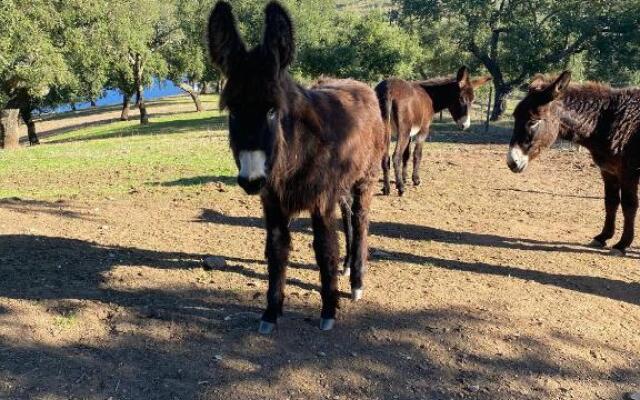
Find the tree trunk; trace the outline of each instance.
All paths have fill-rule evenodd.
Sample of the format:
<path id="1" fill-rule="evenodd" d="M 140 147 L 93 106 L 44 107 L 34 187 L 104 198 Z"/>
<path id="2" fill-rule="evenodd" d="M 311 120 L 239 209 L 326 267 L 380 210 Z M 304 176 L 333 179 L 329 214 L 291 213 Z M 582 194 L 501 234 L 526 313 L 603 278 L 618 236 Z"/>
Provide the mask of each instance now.
<path id="1" fill-rule="evenodd" d="M 19 147 L 19 134 L 18 125 L 19 109 L 5 109 L 0 111 L 0 148 L 5 149 L 13 149 Z"/>
<path id="2" fill-rule="evenodd" d="M 190 95 L 195 105 L 196 109 L 197 112 L 201 112 L 205 110 L 204 109 L 198 93 L 193 87 L 186 83 L 182 82 L 179 85 L 180 89 L 181 89 Z"/>
<path id="3" fill-rule="evenodd" d="M 140 54 L 136 54 L 135 58 L 134 69 L 135 82 L 136 90 L 136 94 L 137 104 L 140 111 L 140 123 L 144 125 L 149 124 L 149 117 L 144 99 L 143 74 L 143 70 L 142 59 Z"/>
<path id="4" fill-rule="evenodd" d="M 77 111 L 77 107 L 75 103 L 73 101 L 71 104 L 71 108 L 73 112 L 76 112 Z"/>
<path id="5" fill-rule="evenodd" d="M 37 134 L 36 127 L 35 123 L 32 118 L 32 110 L 29 108 L 24 108 L 20 110 L 20 114 L 24 122 L 27 127 L 28 134 L 28 138 L 30 145 L 36 145 L 40 144 Z"/>
<path id="6" fill-rule="evenodd" d="M 140 103 L 139 107 L 140 115 L 140 123 L 144 125 L 149 124 L 149 118 L 146 106 L 144 102 L 144 100 L 143 99 Z"/>
<path id="7" fill-rule="evenodd" d="M 91 98 L 90 103 L 91 108 L 97 108 L 97 105 L 95 100 L 93 98 L 92 100 Z"/>
<path id="8" fill-rule="evenodd" d="M 126 94 L 124 95 L 123 96 L 123 103 L 121 115 L 120 120 L 123 121 L 128 121 L 129 119 L 131 95 Z"/>
<path id="9" fill-rule="evenodd" d="M 495 85 L 495 91 L 494 104 L 490 119 L 492 121 L 498 121 L 506 110 L 507 106 L 507 98 L 513 90 L 512 87 L 507 86 Z"/>

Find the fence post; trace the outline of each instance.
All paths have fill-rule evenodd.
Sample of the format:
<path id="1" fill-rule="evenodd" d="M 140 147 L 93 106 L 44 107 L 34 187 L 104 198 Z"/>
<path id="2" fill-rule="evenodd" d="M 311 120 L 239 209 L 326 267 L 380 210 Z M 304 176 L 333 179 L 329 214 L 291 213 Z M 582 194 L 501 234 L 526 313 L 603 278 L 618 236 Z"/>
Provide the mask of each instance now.
<path id="1" fill-rule="evenodd" d="M 485 127 L 485 134 L 487 134 L 489 130 L 490 115 L 492 99 L 493 92 L 493 88 L 491 85 L 490 88 L 488 99 L 487 109 Z"/>

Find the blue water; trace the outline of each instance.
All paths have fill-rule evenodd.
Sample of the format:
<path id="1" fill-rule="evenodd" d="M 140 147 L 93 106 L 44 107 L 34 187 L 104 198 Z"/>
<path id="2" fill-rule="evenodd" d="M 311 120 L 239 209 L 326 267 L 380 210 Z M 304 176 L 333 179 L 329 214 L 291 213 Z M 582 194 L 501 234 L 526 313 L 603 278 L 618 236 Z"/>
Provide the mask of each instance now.
<path id="1" fill-rule="evenodd" d="M 154 80 L 154 83 L 149 87 L 145 88 L 144 93 L 145 99 L 149 100 L 164 97 L 171 96 L 183 93 L 184 92 L 171 81 L 165 80 L 166 81 Z M 122 94 L 117 90 L 107 90 L 101 98 L 96 101 L 97 106 L 101 106 L 118 105 L 122 104 Z M 71 106 L 69 104 L 60 106 L 55 109 L 55 112 L 67 112 L 72 110 Z M 76 107 L 78 110 L 90 108 L 91 104 L 87 101 L 82 103 L 76 103 Z"/>

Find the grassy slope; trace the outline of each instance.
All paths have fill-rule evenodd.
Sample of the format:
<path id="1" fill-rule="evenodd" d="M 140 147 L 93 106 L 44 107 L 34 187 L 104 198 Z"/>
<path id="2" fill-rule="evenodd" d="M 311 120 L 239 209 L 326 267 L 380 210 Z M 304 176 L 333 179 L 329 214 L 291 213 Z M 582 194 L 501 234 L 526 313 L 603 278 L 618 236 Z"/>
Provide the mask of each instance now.
<path id="1" fill-rule="evenodd" d="M 43 199 L 106 196 L 123 194 L 133 190 L 155 190 L 160 184 L 175 181 L 177 186 L 185 176 L 197 180 L 199 174 L 210 177 L 231 175 L 235 166 L 230 158 L 226 155 L 227 143 L 224 118 L 216 110 L 202 113 L 186 113 L 155 118 L 149 126 L 141 127 L 137 121 L 121 122 L 82 129 L 44 139 L 41 146 L 0 153 L 0 197 L 25 197 Z"/>

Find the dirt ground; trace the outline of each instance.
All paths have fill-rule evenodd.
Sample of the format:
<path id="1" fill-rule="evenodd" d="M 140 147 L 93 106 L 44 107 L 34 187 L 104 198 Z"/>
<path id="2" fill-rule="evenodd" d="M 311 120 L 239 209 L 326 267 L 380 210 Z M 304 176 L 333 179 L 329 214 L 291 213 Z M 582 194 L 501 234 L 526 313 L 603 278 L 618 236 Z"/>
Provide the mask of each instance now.
<path id="1" fill-rule="evenodd" d="M 295 233 L 284 315 L 275 334 L 265 337 L 256 333 L 267 284 L 260 202 L 246 196 L 228 179 L 211 182 L 185 197 L 170 191 L 134 192 L 124 197 L 51 201 L 5 199 L 0 202 L 0 399 L 14 399 L 454 399 L 622 399 L 627 391 L 640 391 L 640 254 L 634 247 L 624 259 L 585 246 L 600 230 L 603 219 L 602 190 L 598 174 L 586 153 L 552 150 L 521 176 L 512 174 L 505 165 L 506 144 L 443 143 L 437 138 L 426 146 L 422 187 L 410 189 L 405 198 L 376 196 L 373 206 L 370 242 L 372 250 L 364 300 L 354 304 L 347 298 L 348 282 L 340 281 L 344 296 L 335 330 L 324 333 L 317 328 L 320 309 L 319 276 L 313 257 L 308 215 L 301 216 L 293 225 Z M 203 269 L 201 260 L 208 255 L 224 256 L 228 266 L 210 271 Z"/>

